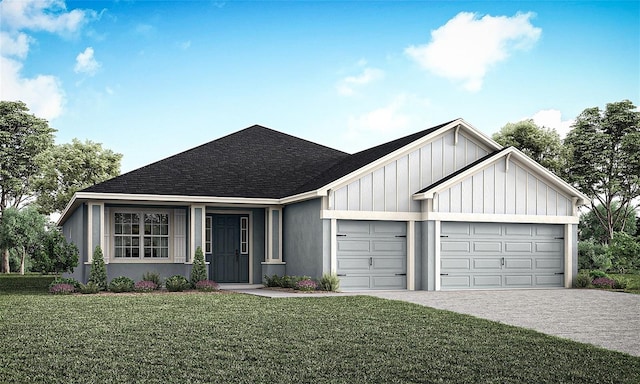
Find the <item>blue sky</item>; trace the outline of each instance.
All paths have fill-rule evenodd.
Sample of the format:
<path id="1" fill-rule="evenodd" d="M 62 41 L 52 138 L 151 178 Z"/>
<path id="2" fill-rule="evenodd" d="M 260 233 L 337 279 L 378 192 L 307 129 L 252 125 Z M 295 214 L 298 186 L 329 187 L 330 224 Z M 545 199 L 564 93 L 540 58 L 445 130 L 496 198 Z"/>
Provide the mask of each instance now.
<path id="1" fill-rule="evenodd" d="M 490 135 L 507 123 L 529 118 L 565 133 L 576 116 L 586 108 L 630 98 L 638 106 L 640 97 L 640 1 L 538 1 L 534 2 L 448 1 L 350 1 L 277 1 L 121 1 L 3 0 L 0 4 L 1 100 L 24 100 L 35 115 L 46 118 L 57 131 L 57 143 L 69 142 L 75 137 L 99 142 L 123 155 L 122 171 L 128 171 L 255 124 L 259 124 L 351 153 L 460 117 Z"/>

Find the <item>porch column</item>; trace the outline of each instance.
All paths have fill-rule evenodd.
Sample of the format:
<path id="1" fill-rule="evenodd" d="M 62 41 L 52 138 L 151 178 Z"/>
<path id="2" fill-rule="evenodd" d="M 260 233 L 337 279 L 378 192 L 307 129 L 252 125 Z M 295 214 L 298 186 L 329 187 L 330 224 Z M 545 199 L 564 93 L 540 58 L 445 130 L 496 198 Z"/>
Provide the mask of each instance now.
<path id="1" fill-rule="evenodd" d="M 193 256 L 197 248 L 200 246 L 204 253 L 205 247 L 204 241 L 205 239 L 205 230 L 206 226 L 205 222 L 206 218 L 204 205 L 191 205 L 190 236 L 190 248 L 185 261 L 187 263 L 193 263 Z"/>
<path id="2" fill-rule="evenodd" d="M 104 214 L 104 204 L 96 202 L 88 202 L 88 230 L 87 243 L 88 253 L 87 262 L 92 263 L 93 254 L 96 247 L 99 245 L 102 251 L 105 263 L 109 264 L 109 251 L 107 245 L 103 243 L 105 236 L 105 228 L 107 221 Z"/>
<path id="3" fill-rule="evenodd" d="M 269 207 L 265 209 L 265 260 L 262 264 L 262 275 L 270 276 L 275 275 L 281 276 L 285 274 L 285 263 L 283 259 L 282 228 L 282 207 Z"/>

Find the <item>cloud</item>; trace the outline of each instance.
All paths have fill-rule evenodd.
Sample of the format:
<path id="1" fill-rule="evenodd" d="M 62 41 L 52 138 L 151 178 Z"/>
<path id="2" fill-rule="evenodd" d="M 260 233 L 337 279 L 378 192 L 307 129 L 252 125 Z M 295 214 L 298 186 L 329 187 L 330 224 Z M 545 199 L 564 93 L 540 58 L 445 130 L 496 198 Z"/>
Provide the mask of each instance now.
<path id="1" fill-rule="evenodd" d="M 94 51 L 92 47 L 87 47 L 84 52 L 77 55 L 74 70 L 77 73 L 84 73 L 93 76 L 99 69 L 101 65 L 95 59 L 94 55 Z"/>
<path id="2" fill-rule="evenodd" d="M 375 109 L 362 115 L 356 117 L 350 116 L 347 123 L 348 131 L 352 135 L 367 132 L 372 132 L 381 133 L 400 130 L 404 129 L 410 121 L 410 117 L 403 113 L 402 109 L 405 105 L 408 98 L 404 95 L 399 95 L 391 103 L 383 107 Z"/>
<path id="3" fill-rule="evenodd" d="M 512 17 L 486 15 L 480 18 L 476 13 L 461 12 L 438 29 L 431 31 L 431 40 L 428 44 L 408 47 L 404 52 L 426 70 L 440 76 L 462 83 L 465 89 L 472 92 L 479 91 L 482 87 L 484 77 L 489 69 L 496 64 L 507 59 L 513 51 L 530 49 L 538 40 L 541 34 L 541 29 L 532 25 L 530 19 L 534 17 L 534 13 L 519 13 Z"/>
<path id="4" fill-rule="evenodd" d="M 341 80 L 336 86 L 338 93 L 344 96 L 350 96 L 356 94 L 356 88 L 361 87 L 380 79 L 384 77 L 384 71 L 375 68 L 365 67 L 359 75 L 353 76 L 348 76 Z M 362 66 L 366 65 L 366 62 L 360 61 L 358 65 Z"/>
<path id="5" fill-rule="evenodd" d="M 65 102 L 64 92 L 61 83 L 57 77 L 45 74 L 37 74 L 30 77 L 24 76 L 22 72 L 24 60 L 27 60 L 30 44 L 36 41 L 28 32 L 43 31 L 63 36 L 70 36 L 80 31 L 84 25 L 98 17 L 96 11 L 79 9 L 68 11 L 63 0 L 3 0 L 0 4 L 0 13 L 2 17 L 0 36 L 0 75 L 2 82 L 0 89 L 0 99 L 13 101 L 20 100 L 26 103 L 32 113 L 40 117 L 51 120 L 61 115 Z"/>
<path id="6" fill-rule="evenodd" d="M 177 44 L 180 49 L 185 50 L 189 49 L 191 46 L 191 41 L 190 40 L 186 41 L 180 42 Z"/>
<path id="7" fill-rule="evenodd" d="M 565 137 L 570 130 L 572 125 L 575 123 L 575 120 L 562 120 L 562 113 L 558 110 L 552 109 L 548 109 L 539 111 L 531 117 L 536 125 L 543 127 L 552 128 L 556 130 L 562 139 Z"/>

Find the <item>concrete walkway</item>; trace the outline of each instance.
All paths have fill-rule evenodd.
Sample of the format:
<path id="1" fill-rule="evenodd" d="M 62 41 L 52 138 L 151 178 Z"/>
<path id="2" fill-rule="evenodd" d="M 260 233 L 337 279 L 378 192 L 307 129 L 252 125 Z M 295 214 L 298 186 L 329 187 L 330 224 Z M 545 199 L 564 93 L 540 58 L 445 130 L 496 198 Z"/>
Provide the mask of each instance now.
<path id="1" fill-rule="evenodd" d="M 585 289 L 555 289 L 550 290 L 459 291 L 453 292 L 400 291 L 370 292 L 366 294 L 382 298 L 405 301 L 435 308 L 453 311 L 520 327 L 532 329 L 540 332 L 602 347 L 640 357 L 640 295 Z"/>
<path id="2" fill-rule="evenodd" d="M 225 288 L 236 292 L 276 298 L 298 297 L 314 297 L 368 295 L 386 299 L 399 300 L 470 315 L 507 324 L 530 329 L 580 342 L 587 343 L 636 356 L 640 356 L 640 295 L 584 289 L 525 290 L 436 292 L 418 291 L 377 291 L 334 293 L 318 293 L 310 294 L 286 292 L 262 289 L 258 286 L 244 287 L 237 286 Z"/>

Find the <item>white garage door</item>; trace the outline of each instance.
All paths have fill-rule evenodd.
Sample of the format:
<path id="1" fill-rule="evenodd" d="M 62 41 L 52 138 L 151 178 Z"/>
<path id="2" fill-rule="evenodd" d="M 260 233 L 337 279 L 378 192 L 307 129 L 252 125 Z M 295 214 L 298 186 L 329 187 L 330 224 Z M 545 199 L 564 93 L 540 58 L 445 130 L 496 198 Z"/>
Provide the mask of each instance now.
<path id="1" fill-rule="evenodd" d="M 406 232 L 407 226 L 405 222 L 369 221 L 356 221 L 338 220 L 337 225 L 337 273 L 340 278 L 340 287 L 344 290 L 395 289 L 406 289 L 406 257 L 407 253 Z"/>
<path id="2" fill-rule="evenodd" d="M 562 287 L 564 283 L 564 227 L 560 225 L 530 224 L 487 223 L 441 222 L 440 269 L 441 289 L 480 289 Z"/>

